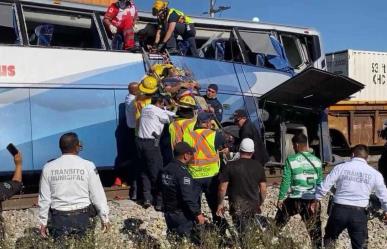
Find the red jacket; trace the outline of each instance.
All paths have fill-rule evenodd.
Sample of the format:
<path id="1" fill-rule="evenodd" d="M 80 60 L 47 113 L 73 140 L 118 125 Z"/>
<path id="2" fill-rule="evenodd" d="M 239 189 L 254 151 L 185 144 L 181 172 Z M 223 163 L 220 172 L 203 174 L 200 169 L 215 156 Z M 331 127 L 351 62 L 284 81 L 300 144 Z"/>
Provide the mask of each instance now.
<path id="1" fill-rule="evenodd" d="M 105 14 L 104 18 L 111 20 L 112 24 L 117 27 L 119 32 L 121 32 L 129 28 L 133 28 L 138 15 L 138 12 L 136 7 L 132 1 L 131 4 L 130 4 L 124 9 L 119 8 L 119 6 L 118 2 L 116 3 L 112 3 L 107 10 Z"/>

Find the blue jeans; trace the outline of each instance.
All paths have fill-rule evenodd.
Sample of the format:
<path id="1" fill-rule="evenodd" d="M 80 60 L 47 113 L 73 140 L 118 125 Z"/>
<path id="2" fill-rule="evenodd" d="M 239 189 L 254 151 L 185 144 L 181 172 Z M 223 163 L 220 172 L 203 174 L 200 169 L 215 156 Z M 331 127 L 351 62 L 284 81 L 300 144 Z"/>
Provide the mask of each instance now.
<path id="1" fill-rule="evenodd" d="M 336 204 L 334 204 L 325 229 L 324 244 L 325 248 L 330 248 L 334 246 L 335 242 L 343 230 L 347 228 L 353 249 L 360 249 L 367 248 L 368 232 L 367 221 L 368 223 L 367 214 L 365 208 L 354 207 Z"/>

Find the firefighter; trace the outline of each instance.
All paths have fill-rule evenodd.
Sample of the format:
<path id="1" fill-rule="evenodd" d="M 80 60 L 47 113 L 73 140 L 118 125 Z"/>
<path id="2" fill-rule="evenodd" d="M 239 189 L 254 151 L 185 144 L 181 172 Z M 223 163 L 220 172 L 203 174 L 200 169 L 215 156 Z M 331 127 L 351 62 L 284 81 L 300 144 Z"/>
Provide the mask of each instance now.
<path id="1" fill-rule="evenodd" d="M 151 103 L 151 99 L 153 95 L 157 92 L 158 88 L 158 82 L 156 78 L 152 76 L 146 76 L 141 82 L 138 86 L 138 89 L 140 94 L 136 96 L 135 105 L 135 110 L 136 130 L 136 134 L 137 132 L 142 109 L 147 105 Z"/>
<path id="2" fill-rule="evenodd" d="M 220 228 L 224 228 L 222 218 L 216 215 L 217 207 L 217 194 L 218 180 L 217 176 L 219 172 L 220 164 L 220 160 L 219 153 L 226 153 L 228 149 L 221 150 L 225 143 L 223 135 L 219 132 L 210 129 L 212 124 L 212 115 L 206 112 L 199 112 L 197 119 L 197 128 L 191 132 L 184 133 L 183 137 L 183 141 L 187 143 L 196 150 L 195 151 L 193 159 L 189 162 L 188 169 L 192 177 L 198 184 L 198 191 L 200 191 L 199 196 L 205 193 L 205 196 L 212 213 L 212 217 L 214 221 Z"/>
<path id="3" fill-rule="evenodd" d="M 177 43 L 176 38 L 180 35 L 184 41 L 188 43 L 192 56 L 198 57 L 198 52 L 196 47 L 196 43 L 195 39 L 196 31 L 191 18 L 187 16 L 182 12 L 176 9 L 168 7 L 168 2 L 156 0 L 153 5 L 152 14 L 157 17 L 158 21 L 158 25 L 154 45 L 158 51 L 163 51 L 165 48 L 170 49 L 171 52 L 176 52 L 177 47 Z M 161 37 L 162 31 L 164 35 L 162 39 Z"/>
<path id="4" fill-rule="evenodd" d="M 113 49 L 121 49 L 121 45 L 123 41 L 123 50 L 131 50 L 135 48 L 135 41 L 134 37 L 135 33 L 134 30 L 136 21 L 138 16 L 138 12 L 133 0 L 119 0 L 115 3 L 112 3 L 107 10 L 104 17 L 103 22 L 109 36 L 113 40 L 112 45 Z"/>
<path id="5" fill-rule="evenodd" d="M 196 121 L 194 117 L 194 109 L 196 106 L 195 100 L 190 96 L 184 96 L 177 102 L 178 106 L 178 109 L 176 113 L 177 117 L 169 126 L 169 131 L 171 139 L 171 144 L 172 150 L 175 145 L 183 140 L 183 134 L 193 131 Z"/>

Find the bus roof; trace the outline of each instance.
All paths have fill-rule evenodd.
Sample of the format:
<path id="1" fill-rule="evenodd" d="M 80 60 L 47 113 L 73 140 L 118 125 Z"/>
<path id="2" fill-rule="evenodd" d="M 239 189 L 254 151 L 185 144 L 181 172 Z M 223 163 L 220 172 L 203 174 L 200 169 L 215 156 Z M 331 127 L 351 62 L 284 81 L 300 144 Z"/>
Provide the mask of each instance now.
<path id="1" fill-rule="evenodd" d="M 273 30 L 287 32 L 304 34 L 311 35 L 319 35 L 319 32 L 313 28 L 307 27 L 299 27 L 287 25 L 266 23 L 259 22 L 255 22 L 244 20 L 240 20 L 217 18 L 212 18 L 195 16 L 191 16 L 195 23 L 201 26 L 206 26 L 204 25 L 212 26 L 235 27 L 251 29 L 268 30 Z M 52 6 L 61 6 L 66 8 L 77 9 L 81 11 L 89 10 L 93 11 L 104 12 L 106 11 L 106 6 L 102 6 L 87 4 L 77 3 L 70 1 L 64 1 L 56 0 L 58 1 L 42 0 L 28 0 L 20 2 L 27 3 L 34 3 L 47 5 Z M 140 18 L 151 19 L 155 19 L 150 12 L 139 11 Z"/>

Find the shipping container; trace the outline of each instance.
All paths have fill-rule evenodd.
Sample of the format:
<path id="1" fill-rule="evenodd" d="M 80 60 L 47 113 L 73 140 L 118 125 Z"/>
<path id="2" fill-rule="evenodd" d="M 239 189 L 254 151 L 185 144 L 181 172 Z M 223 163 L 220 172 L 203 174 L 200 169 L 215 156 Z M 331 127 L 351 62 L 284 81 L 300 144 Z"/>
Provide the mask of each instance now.
<path id="1" fill-rule="evenodd" d="M 348 156 L 349 148 L 360 143 L 369 145 L 374 155 L 380 153 L 385 142 L 379 135 L 387 121 L 387 53 L 381 52 L 350 50 L 347 50 L 326 54 L 327 66 L 329 72 L 349 77 L 358 81 L 364 84 L 365 88 L 352 96 L 348 100 L 339 102 L 335 105 L 330 107 L 328 119 L 334 153 L 343 156 Z"/>
<path id="2" fill-rule="evenodd" d="M 326 56 L 328 71 L 354 79 L 365 85 L 365 88 L 354 95 L 351 99 L 353 101 L 387 101 L 387 53 L 381 52 L 350 50 L 346 50 L 344 51 L 336 52 L 327 54 Z"/>

